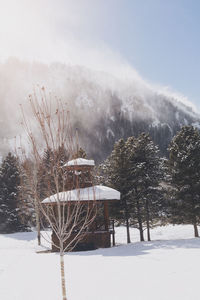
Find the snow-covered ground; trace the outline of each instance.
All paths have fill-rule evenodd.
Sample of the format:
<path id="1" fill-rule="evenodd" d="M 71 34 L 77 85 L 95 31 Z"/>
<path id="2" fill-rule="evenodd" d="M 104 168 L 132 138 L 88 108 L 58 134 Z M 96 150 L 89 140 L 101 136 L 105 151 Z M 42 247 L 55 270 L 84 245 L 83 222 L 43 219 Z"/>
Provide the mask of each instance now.
<path id="1" fill-rule="evenodd" d="M 70 253 L 65 255 L 66 279 L 68 300 L 180 300 L 195 300 L 200 298 L 199 283 L 200 261 L 200 239 L 193 237 L 193 230 L 192 226 L 173 226 L 169 226 L 156 228 L 152 231 L 152 242 L 138 242 L 138 230 L 131 230 L 132 244 L 126 245 L 125 228 L 121 227 L 116 229 L 116 239 L 118 244 L 116 247 L 107 249 L 100 249 L 93 251 Z M 59 262 L 59 255 L 54 253 L 35 253 L 38 249 L 36 239 L 36 232 L 29 233 L 21 233 L 6 235 L 0 235 L 0 300 L 62 300 L 61 294 Z"/>

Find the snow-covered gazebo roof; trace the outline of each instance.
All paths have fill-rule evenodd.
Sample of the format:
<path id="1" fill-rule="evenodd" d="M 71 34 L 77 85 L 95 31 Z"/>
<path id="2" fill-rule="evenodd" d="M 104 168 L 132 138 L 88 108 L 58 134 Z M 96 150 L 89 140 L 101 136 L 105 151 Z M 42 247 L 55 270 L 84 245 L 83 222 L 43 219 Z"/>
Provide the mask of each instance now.
<path id="1" fill-rule="evenodd" d="M 64 167 L 79 166 L 93 166 L 95 165 L 94 160 L 89 160 L 82 158 L 78 158 L 67 162 L 64 166 Z"/>
<path id="2" fill-rule="evenodd" d="M 76 189 L 55 194 L 43 200 L 42 203 L 45 204 L 55 203 L 59 201 L 61 202 L 74 201 L 91 201 L 98 200 L 96 201 L 113 200 L 120 200 L 120 194 L 121 193 L 116 190 L 109 187 L 98 185 L 90 187 L 77 189 Z"/>

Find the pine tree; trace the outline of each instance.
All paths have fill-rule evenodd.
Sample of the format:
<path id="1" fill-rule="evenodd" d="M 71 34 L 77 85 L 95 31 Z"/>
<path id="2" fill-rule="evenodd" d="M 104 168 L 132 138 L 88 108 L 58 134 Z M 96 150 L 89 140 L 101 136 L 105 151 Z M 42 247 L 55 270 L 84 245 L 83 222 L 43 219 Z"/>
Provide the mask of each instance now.
<path id="1" fill-rule="evenodd" d="M 55 151 L 54 155 L 54 159 L 58 168 L 62 168 L 65 163 L 69 160 L 69 154 L 67 150 L 64 145 L 60 146 L 59 146 L 57 151 Z"/>
<path id="2" fill-rule="evenodd" d="M 82 158 L 86 159 L 87 158 L 87 154 L 86 154 L 85 150 L 80 147 L 76 154 L 74 155 L 74 159 L 78 158 Z"/>
<path id="3" fill-rule="evenodd" d="M 42 160 L 41 161 L 38 167 L 37 174 L 37 190 L 39 199 L 41 200 L 48 196 L 48 192 L 50 186 L 52 190 L 52 194 L 55 193 L 55 185 L 53 175 L 54 162 L 53 155 L 53 151 L 50 149 L 46 149 L 43 154 Z"/>
<path id="4" fill-rule="evenodd" d="M 132 226 L 134 226 L 138 227 L 140 234 L 140 241 L 144 241 L 143 227 L 144 217 L 144 205 L 143 200 L 141 200 L 143 189 L 143 178 L 144 176 L 143 171 L 145 163 L 144 163 L 143 159 L 143 155 L 142 151 L 140 154 L 141 149 L 140 145 L 137 140 L 133 137 L 129 137 L 127 140 L 126 144 L 126 148 L 128 164 L 128 178 L 127 178 L 129 201 L 131 203 L 130 208 L 131 218 L 131 222 Z"/>
<path id="5" fill-rule="evenodd" d="M 144 223 L 146 223 L 148 240 L 150 240 L 150 228 L 153 223 L 158 216 L 160 207 L 161 195 L 159 186 L 162 176 L 161 160 L 159 156 L 159 151 L 157 146 L 153 142 L 150 138 L 148 134 L 143 133 L 136 139 L 133 137 L 128 138 L 126 144 L 126 148 L 127 154 L 129 175 L 127 180 L 129 184 L 129 193 L 131 201 L 131 215 L 132 223 L 134 224 L 136 218 L 139 228 L 141 241 L 145 240 L 144 239 L 143 231 Z"/>
<path id="6" fill-rule="evenodd" d="M 122 138 L 119 141 L 115 143 L 114 148 L 110 156 L 102 167 L 104 168 L 104 172 L 107 173 L 106 184 L 120 191 L 121 195 L 121 199 L 120 203 L 116 203 L 111 205 L 111 216 L 118 220 L 123 222 L 125 220 L 127 231 L 127 242 L 129 243 L 131 242 L 130 238 L 129 223 L 130 214 L 129 216 L 129 205 L 128 200 L 127 177 L 128 179 L 127 166 L 128 168 L 127 162 L 125 142 Z"/>
<path id="7" fill-rule="evenodd" d="M 8 233 L 25 230 L 23 229 L 27 228 L 21 222 L 19 215 L 18 199 L 20 184 L 20 177 L 18 163 L 16 158 L 9 152 L 7 156 L 3 161 L 1 168 L 1 192 L 0 215 L 0 231 L 4 233 Z"/>
<path id="8" fill-rule="evenodd" d="M 34 207 L 34 194 L 32 190 L 33 170 L 33 164 L 31 160 L 27 159 L 22 162 L 19 163 L 20 177 L 20 185 L 18 191 L 18 197 L 19 213 L 20 219 L 24 225 L 25 223 L 27 227 L 27 229 L 28 229 L 35 225 L 35 219 L 36 219 Z"/>
<path id="9" fill-rule="evenodd" d="M 173 139 L 170 145 L 169 150 L 170 151 L 169 158 L 169 168 L 171 175 L 172 184 L 174 188 L 174 200 L 171 206 L 174 218 L 174 222 L 178 223 L 191 224 L 194 226 L 194 233 L 195 237 L 199 237 L 197 226 L 200 220 L 200 136 L 199 131 L 192 126 L 185 126 L 177 134 Z"/>
<path id="10" fill-rule="evenodd" d="M 38 193 L 39 197 L 41 200 L 48 196 L 52 194 L 56 193 L 57 187 L 56 189 L 56 184 L 59 186 L 59 190 L 63 192 L 65 183 L 63 180 L 63 174 L 64 170 L 63 168 L 64 164 L 68 161 L 69 157 L 68 153 L 64 146 L 60 146 L 57 150 L 58 151 L 53 151 L 49 148 L 44 151 L 42 160 L 39 166 L 38 171 L 37 178 L 38 176 Z M 57 178 L 58 182 L 57 183 L 55 182 L 55 178 Z"/>
<path id="11" fill-rule="evenodd" d="M 159 185 L 163 174 L 161 161 L 159 154 L 158 147 L 155 145 L 147 134 L 141 134 L 138 138 L 132 137 L 128 138 L 126 142 L 122 139 L 115 143 L 113 151 L 108 159 L 100 168 L 101 170 L 100 177 L 101 183 L 103 179 L 105 184 L 117 189 L 121 192 L 121 203 L 112 205 L 111 215 L 113 215 L 116 219 L 121 221 L 126 220 L 127 230 L 127 240 L 130 241 L 129 230 L 129 221 L 131 225 L 139 229 L 141 242 L 144 238 L 143 232 L 146 225 L 148 240 L 150 240 L 150 228 L 158 219 L 162 210 L 162 190 Z"/>

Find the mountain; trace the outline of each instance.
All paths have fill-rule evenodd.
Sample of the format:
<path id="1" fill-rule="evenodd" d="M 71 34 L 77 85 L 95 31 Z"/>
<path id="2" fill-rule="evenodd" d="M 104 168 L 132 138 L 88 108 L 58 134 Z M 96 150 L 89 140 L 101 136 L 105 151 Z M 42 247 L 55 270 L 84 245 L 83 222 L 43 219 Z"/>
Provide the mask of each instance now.
<path id="1" fill-rule="evenodd" d="M 92 158 L 99 162 L 106 158 L 112 150 L 115 142 L 121 138 L 126 138 L 133 135 L 136 136 L 142 132 L 148 132 L 156 144 L 158 144 L 162 155 L 167 155 L 167 148 L 172 138 L 182 126 L 191 124 L 200 128 L 200 115 L 193 111 L 191 107 L 185 105 L 176 98 L 152 89 L 150 87 L 134 81 L 124 81 L 107 74 L 93 72 L 85 69 L 80 68 L 79 79 L 74 77 L 71 83 L 71 87 L 76 83 L 78 87 L 73 89 L 74 93 L 70 101 L 71 112 L 74 125 L 78 130 L 81 143 Z"/>
<path id="2" fill-rule="evenodd" d="M 123 76 L 119 74 L 110 74 L 100 71 L 92 70 L 82 66 L 75 66 L 56 63 L 48 65 L 34 62 L 36 63 L 23 62 L 16 59 L 11 59 L 6 62 L 0 64 L 0 101 L 1 105 L 0 118 L 1 125 L 0 129 L 1 149 L 2 153 L 8 150 L 8 144 L 5 140 L 23 132 L 20 126 L 21 118 L 21 113 L 18 105 L 21 103 L 25 109 L 27 114 L 31 119 L 31 114 L 27 106 L 27 100 L 28 96 L 36 85 L 45 86 L 47 91 L 50 91 L 59 98 L 68 103 L 73 128 L 78 128 L 80 143 L 87 152 L 89 157 L 94 158 L 98 163 L 106 158 L 112 150 L 114 142 L 121 138 L 126 138 L 132 135 L 136 136 L 142 132 L 149 132 L 155 143 L 159 145 L 162 154 L 167 154 L 167 148 L 171 139 L 180 128 L 184 125 L 192 124 L 196 126 L 200 126 L 200 117 L 198 113 L 194 112 L 192 108 L 183 104 L 180 99 L 149 85 L 139 77 Z"/>
<path id="3" fill-rule="evenodd" d="M 174 100 L 159 94 L 155 94 L 154 97 L 145 99 L 145 101 L 138 96 L 125 99 L 116 94 L 111 94 L 110 92 L 109 100 L 107 100 L 105 108 L 96 106 L 92 107 L 85 103 L 83 107 L 76 106 L 76 114 L 83 113 L 85 121 L 88 119 L 92 122 L 92 126 L 82 126 L 82 120 L 76 121 L 75 125 L 78 129 L 81 140 L 87 151 L 98 161 L 104 159 L 109 155 L 113 148 L 114 142 L 121 138 L 126 138 L 133 135 L 136 136 L 143 132 L 149 133 L 155 143 L 158 144 L 162 154 L 167 156 L 167 148 L 172 138 L 182 126 L 191 124 L 197 126 L 200 124 L 200 119 L 198 115 L 193 112 L 189 107 L 180 107 Z M 95 120 L 91 120 L 94 116 Z"/>

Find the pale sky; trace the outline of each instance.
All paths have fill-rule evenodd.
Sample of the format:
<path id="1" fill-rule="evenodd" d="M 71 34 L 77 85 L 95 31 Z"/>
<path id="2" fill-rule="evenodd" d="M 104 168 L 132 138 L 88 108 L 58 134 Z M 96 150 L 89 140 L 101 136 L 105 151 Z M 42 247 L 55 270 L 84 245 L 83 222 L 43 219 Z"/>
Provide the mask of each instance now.
<path id="1" fill-rule="evenodd" d="M 124 76 L 136 76 L 141 77 L 153 85 L 161 86 L 170 91 L 182 94 L 200 109 L 199 97 L 200 93 L 200 62 L 199 58 L 200 48 L 200 37 L 199 33 L 200 23 L 200 0 L 90 0 L 0 0 L 0 61 L 4 60 L 10 56 L 14 56 L 27 60 L 37 60 L 45 62 L 57 61 L 75 64 L 81 64 L 96 69 L 103 70 Z"/>

